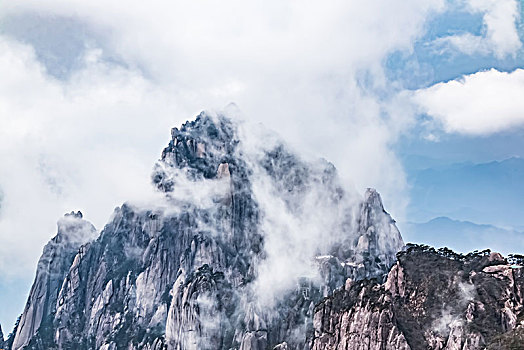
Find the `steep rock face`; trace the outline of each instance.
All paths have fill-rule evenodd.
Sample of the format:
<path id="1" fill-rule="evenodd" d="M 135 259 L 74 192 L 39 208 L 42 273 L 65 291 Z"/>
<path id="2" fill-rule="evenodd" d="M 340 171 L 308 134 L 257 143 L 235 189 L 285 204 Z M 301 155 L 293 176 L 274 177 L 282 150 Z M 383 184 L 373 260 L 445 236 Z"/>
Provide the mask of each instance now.
<path id="1" fill-rule="evenodd" d="M 349 279 L 356 280 L 367 277 L 383 278 L 395 260 L 395 253 L 402 248 L 403 242 L 390 216 L 385 212 L 378 194 L 369 189 L 363 201 L 356 203 L 340 184 L 333 166 L 326 161 L 304 162 L 278 141 L 263 140 L 262 146 L 249 148 L 239 136 L 238 125 L 225 117 L 202 113 L 197 119 L 172 130 L 172 138 L 154 169 L 152 181 L 165 198 L 160 203 L 147 207 L 125 204 L 115 210 L 112 218 L 96 240 L 59 254 L 51 259 L 60 273 L 45 285 L 51 296 L 35 310 L 33 297 L 42 295 L 39 273 L 17 334 L 16 349 L 225 349 L 260 350 L 270 348 L 307 348 L 306 336 L 313 333 L 312 315 L 315 304 Z M 299 262 L 286 267 L 278 263 L 302 241 L 307 248 L 285 262 Z M 286 268 L 285 279 L 272 278 Z M 278 293 L 263 293 L 264 287 Z"/>
<path id="2" fill-rule="evenodd" d="M 58 221 L 58 231 L 56 235 L 44 248 L 43 253 L 38 263 L 36 275 L 24 312 L 19 322 L 13 342 L 12 349 L 20 349 L 27 345 L 43 324 L 47 317 L 51 315 L 55 312 L 55 307 L 59 289 L 76 252 L 81 245 L 94 238 L 96 234 L 95 228 L 88 222 L 82 219 L 82 214 L 79 212 L 71 212 Z"/>
<path id="3" fill-rule="evenodd" d="M 4 349 L 5 345 L 3 344 L 5 344 L 4 337 L 4 333 L 3 335 L 1 324 L 0 326 L 0 349 Z"/>
<path id="4" fill-rule="evenodd" d="M 395 224 L 395 222 L 384 209 L 380 196 L 376 190 L 372 189 L 367 189 L 364 199 L 360 206 L 360 211 L 357 218 L 358 230 L 357 241 L 352 243 L 354 248 L 343 253 L 347 258 L 345 263 L 348 268 L 348 274 L 355 280 L 370 278 L 379 277 L 395 263 L 396 259 L 396 253 L 401 250 L 404 244 L 399 231 Z"/>
<path id="5" fill-rule="evenodd" d="M 501 255 L 487 251 L 462 255 L 456 254 L 446 249 L 437 250 L 424 246 L 409 245 L 407 251 L 398 254 L 398 260 L 389 273 L 386 281 L 382 284 L 375 280 L 348 282 L 344 289 L 327 298 L 316 307 L 314 319 L 315 333 L 311 341 L 311 349 L 460 349 L 464 350 L 483 349 L 490 343 L 495 345 L 505 341 L 509 343 L 513 335 L 497 338 L 517 328 L 523 320 L 523 298 L 524 276 L 522 267 L 511 266 Z"/>

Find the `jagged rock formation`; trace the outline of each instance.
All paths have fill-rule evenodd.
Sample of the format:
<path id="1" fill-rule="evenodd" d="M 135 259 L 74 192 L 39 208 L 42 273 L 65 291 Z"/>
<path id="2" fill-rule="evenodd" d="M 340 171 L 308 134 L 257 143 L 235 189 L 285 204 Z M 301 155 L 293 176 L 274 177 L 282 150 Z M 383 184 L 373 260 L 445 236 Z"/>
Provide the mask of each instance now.
<path id="1" fill-rule="evenodd" d="M 71 263 L 80 246 L 93 239 L 96 234 L 96 229 L 88 222 L 82 219 L 82 212 L 71 212 L 58 221 L 58 231 L 56 235 L 45 247 L 38 263 L 36 275 L 24 312 L 18 322 L 12 345 L 13 349 L 19 349 L 27 345 L 38 330 L 46 327 L 45 321 L 54 313 L 59 290 Z"/>
<path id="2" fill-rule="evenodd" d="M 378 194 L 369 189 L 364 199 L 356 202 L 354 196 L 343 189 L 332 165 L 325 161 L 305 162 L 287 149 L 282 142 L 265 140 L 256 147 L 250 147 L 239 136 L 238 124 L 225 117 L 202 113 L 197 119 L 172 130 L 172 138 L 155 167 L 152 181 L 165 198 L 155 206 L 146 208 L 126 203 L 118 208 L 97 239 L 86 244 L 64 245 L 63 230 L 46 247 L 27 305 L 16 333 L 12 349 L 232 349 L 251 350 L 308 348 L 306 337 L 313 332 L 312 316 L 315 304 L 350 279 L 374 278 L 383 279 L 404 243 L 391 217 L 385 212 Z M 286 278 L 277 279 L 284 270 Z"/>
<path id="3" fill-rule="evenodd" d="M 512 347 L 522 335 L 522 325 L 524 321 L 524 268 L 512 265 L 499 254 L 487 251 L 465 255 L 456 254 L 447 249 L 435 250 L 426 246 L 408 245 L 408 249 L 398 254 L 398 260 L 389 273 L 386 281 L 382 283 L 376 280 L 365 280 L 357 282 L 348 282 L 345 287 L 322 301 L 315 309 L 314 324 L 316 333 L 310 341 L 312 350 L 329 349 L 448 349 L 466 350 L 481 349 L 521 349 L 522 344 Z"/>

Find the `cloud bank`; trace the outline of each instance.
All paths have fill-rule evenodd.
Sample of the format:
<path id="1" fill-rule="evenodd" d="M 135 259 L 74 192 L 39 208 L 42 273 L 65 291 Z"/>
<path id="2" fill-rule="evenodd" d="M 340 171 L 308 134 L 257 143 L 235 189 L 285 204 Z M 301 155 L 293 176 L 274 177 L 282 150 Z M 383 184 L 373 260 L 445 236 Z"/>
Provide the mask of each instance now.
<path id="1" fill-rule="evenodd" d="M 459 79 L 437 84 L 425 89 L 418 90 L 413 93 L 413 99 L 416 105 L 425 113 L 441 124 L 446 132 L 459 133 L 469 135 L 486 135 L 524 126 L 524 100 L 521 95 L 524 90 L 524 69 L 518 69 L 509 73 L 492 69 L 465 76 Z"/>

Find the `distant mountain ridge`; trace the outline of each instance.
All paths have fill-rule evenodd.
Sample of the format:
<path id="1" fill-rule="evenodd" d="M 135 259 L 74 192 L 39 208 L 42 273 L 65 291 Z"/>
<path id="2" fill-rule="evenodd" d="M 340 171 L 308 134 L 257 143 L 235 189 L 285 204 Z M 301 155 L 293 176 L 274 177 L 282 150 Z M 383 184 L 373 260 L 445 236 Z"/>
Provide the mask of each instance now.
<path id="1" fill-rule="evenodd" d="M 446 216 L 465 221 L 489 223 L 495 226 L 505 226 L 509 225 L 516 229 L 524 227 L 524 217 L 521 213 L 522 198 L 524 198 L 524 183 L 521 178 L 524 173 L 524 158 L 514 157 L 501 161 L 494 161 L 487 163 L 476 164 L 467 162 L 448 165 L 435 163 L 431 167 L 423 169 L 412 169 L 408 171 L 408 181 L 411 187 L 410 194 L 411 202 L 408 208 L 408 216 L 411 221 L 424 222 L 439 216 Z"/>
<path id="2" fill-rule="evenodd" d="M 448 217 L 438 217 L 424 223 L 417 223 L 409 222 L 401 225 L 403 234 L 408 241 L 416 243 L 427 244 L 437 247 L 448 247 L 456 251 L 466 253 L 472 250 L 482 250 L 488 248 L 507 254 L 517 252 L 524 252 L 524 233 L 516 230 L 503 228 L 492 225 L 484 224 L 478 224 L 468 221 L 454 220 Z M 512 247 L 510 252 L 507 247 Z"/>

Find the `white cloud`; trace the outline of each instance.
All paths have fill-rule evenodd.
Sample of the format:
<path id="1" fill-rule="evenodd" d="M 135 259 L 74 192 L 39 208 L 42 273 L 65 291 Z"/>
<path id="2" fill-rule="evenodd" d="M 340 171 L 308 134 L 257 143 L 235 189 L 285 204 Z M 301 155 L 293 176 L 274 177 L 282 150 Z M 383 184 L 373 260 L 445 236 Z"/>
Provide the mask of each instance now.
<path id="1" fill-rule="evenodd" d="M 462 52 L 470 55 L 477 54 L 492 54 L 501 59 L 509 55 L 515 56 L 517 52 L 522 46 L 519 36 L 516 24 L 520 17 L 519 10 L 519 4 L 517 0 L 466 0 L 467 8 L 471 13 L 483 13 L 483 36 L 474 35 L 470 33 L 449 36 L 436 40 L 440 44 L 449 44 Z"/>
<path id="2" fill-rule="evenodd" d="M 114 207 L 124 200 L 142 196 L 148 191 L 150 169 L 169 134 L 169 126 L 175 121 L 166 117 L 175 111 L 166 97 L 137 74 L 94 61 L 88 63 L 85 71 L 79 72 L 66 83 L 49 78 L 35 58 L 31 49 L 0 37 L 0 128 L 0 157 L 2 164 L 0 171 L 0 186 L 4 195 L 0 207 L 0 273 L 15 275 L 33 270 L 43 245 L 56 231 L 56 220 L 66 212 L 80 208 L 100 229 L 110 215 Z M 151 126 L 147 117 L 151 114 L 155 114 L 155 123 Z"/>
<path id="3" fill-rule="evenodd" d="M 454 132 L 472 135 L 485 135 L 507 130 L 524 125 L 524 101 L 522 97 L 524 93 L 524 69 L 518 69 L 510 73 L 502 72 L 493 69 L 461 77 L 461 79 L 436 84 L 428 88 L 415 91 L 413 95 L 414 100 L 421 110 L 439 122 L 447 132 Z"/>

